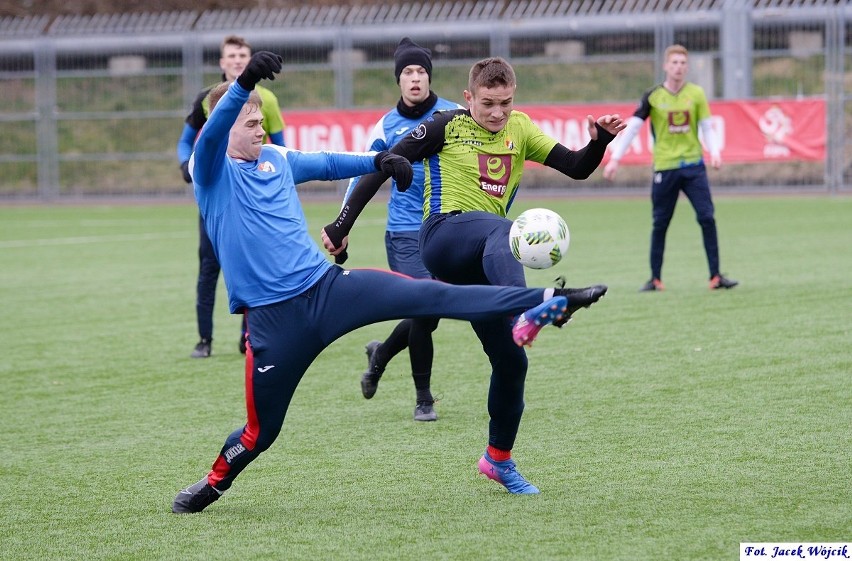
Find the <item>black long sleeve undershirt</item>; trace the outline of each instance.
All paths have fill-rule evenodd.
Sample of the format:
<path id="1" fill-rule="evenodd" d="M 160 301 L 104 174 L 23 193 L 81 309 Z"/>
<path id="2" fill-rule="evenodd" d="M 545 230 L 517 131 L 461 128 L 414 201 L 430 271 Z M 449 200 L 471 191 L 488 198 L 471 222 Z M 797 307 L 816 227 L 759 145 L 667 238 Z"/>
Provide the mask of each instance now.
<path id="1" fill-rule="evenodd" d="M 580 180 L 588 178 L 601 163 L 607 146 L 615 137 L 596 123 L 598 138 L 577 151 L 570 150 L 561 144 L 557 143 L 546 158 L 544 164 L 574 179 Z M 341 247 L 344 237 L 348 235 L 356 220 L 367 204 L 375 195 L 389 176 L 381 171 L 361 177 L 355 189 L 353 189 L 335 221 L 325 227 L 326 235 L 337 248 Z M 390 150 L 396 153 L 399 144 Z"/>
<path id="2" fill-rule="evenodd" d="M 356 220 L 367 204 L 375 195 L 381 186 L 390 176 L 382 171 L 362 176 L 344 204 L 337 218 L 330 224 L 325 227 L 326 234 L 336 248 L 341 247 L 344 237 L 348 235 Z"/>
<path id="3" fill-rule="evenodd" d="M 603 159 L 607 145 L 616 137 L 595 123 L 598 136 L 597 140 L 591 140 L 585 147 L 573 152 L 561 144 L 557 143 L 544 161 L 544 165 L 557 170 L 573 179 L 580 180 L 587 179 L 597 168 Z"/>

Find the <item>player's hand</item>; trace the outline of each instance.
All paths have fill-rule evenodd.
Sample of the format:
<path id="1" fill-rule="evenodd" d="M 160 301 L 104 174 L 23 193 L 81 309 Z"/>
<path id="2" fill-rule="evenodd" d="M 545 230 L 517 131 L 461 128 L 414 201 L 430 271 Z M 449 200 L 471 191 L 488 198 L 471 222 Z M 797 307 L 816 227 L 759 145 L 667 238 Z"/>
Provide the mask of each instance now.
<path id="1" fill-rule="evenodd" d="M 324 247 L 330 254 L 336 256 L 346 251 L 348 244 L 348 235 L 339 240 L 334 239 L 334 234 L 336 230 L 333 224 L 329 224 L 322 229 L 321 234 L 321 240 Z"/>
<path id="2" fill-rule="evenodd" d="M 718 154 L 711 154 L 711 166 L 715 169 L 720 169 L 722 164 L 722 160 L 721 155 L 717 153 Z"/>
<path id="3" fill-rule="evenodd" d="M 626 123 L 621 118 L 619 114 L 608 114 L 600 117 L 595 121 L 592 115 L 587 115 L 587 125 L 591 139 L 597 141 L 598 135 L 596 124 L 611 135 L 615 136 L 626 127 Z"/>
<path id="4" fill-rule="evenodd" d="M 275 74 L 281 71 L 283 60 L 281 56 L 268 51 L 260 51 L 252 55 L 248 64 L 241 74 L 236 80 L 239 85 L 247 90 L 252 90 L 261 79 L 275 80 Z"/>
<path id="5" fill-rule="evenodd" d="M 377 154 L 375 158 L 375 162 L 376 168 L 389 175 L 396 181 L 397 189 L 401 192 L 406 191 L 410 185 L 413 178 L 413 170 L 411 164 L 406 158 L 386 151 L 382 151 Z"/>
<path id="6" fill-rule="evenodd" d="M 180 163 L 180 168 L 182 172 L 183 178 L 185 182 L 191 184 L 192 182 L 192 178 L 189 172 L 189 160 Z"/>
<path id="7" fill-rule="evenodd" d="M 604 168 L 603 175 L 605 179 L 610 180 L 614 179 L 619 166 L 619 162 L 617 160 L 611 159 Z"/>

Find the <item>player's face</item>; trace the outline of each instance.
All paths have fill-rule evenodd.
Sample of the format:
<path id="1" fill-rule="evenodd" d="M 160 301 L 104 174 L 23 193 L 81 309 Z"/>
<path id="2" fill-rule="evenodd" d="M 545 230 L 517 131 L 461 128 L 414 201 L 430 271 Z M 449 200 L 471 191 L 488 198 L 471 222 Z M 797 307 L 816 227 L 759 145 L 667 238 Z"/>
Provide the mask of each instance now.
<path id="1" fill-rule="evenodd" d="M 404 68 L 401 73 L 399 82 L 402 98 L 405 104 L 412 107 L 426 100 L 429 96 L 430 86 L 429 75 L 424 67 L 417 65 L 409 65 Z"/>
<path id="2" fill-rule="evenodd" d="M 235 45 L 225 45 L 222 50 L 222 55 L 220 59 L 220 67 L 225 75 L 227 81 L 232 82 L 242 73 L 249 61 L 251 56 L 251 52 L 249 48 Z"/>
<path id="3" fill-rule="evenodd" d="M 516 86 L 498 86 L 491 88 L 481 87 L 476 89 L 472 92 L 465 90 L 464 95 L 473 118 L 479 125 L 493 133 L 501 131 L 507 123 L 513 108 L 513 100 Z"/>
<path id="4" fill-rule="evenodd" d="M 674 53 L 669 56 L 664 65 L 664 69 L 667 79 L 677 82 L 681 82 L 684 81 L 688 70 L 688 59 L 686 55 L 679 53 Z"/>
<path id="5" fill-rule="evenodd" d="M 263 119 L 260 109 L 256 104 L 246 103 L 243 107 L 236 121 L 230 130 L 228 147 L 227 152 L 230 157 L 250 161 L 258 160 L 265 132 L 262 127 Z"/>

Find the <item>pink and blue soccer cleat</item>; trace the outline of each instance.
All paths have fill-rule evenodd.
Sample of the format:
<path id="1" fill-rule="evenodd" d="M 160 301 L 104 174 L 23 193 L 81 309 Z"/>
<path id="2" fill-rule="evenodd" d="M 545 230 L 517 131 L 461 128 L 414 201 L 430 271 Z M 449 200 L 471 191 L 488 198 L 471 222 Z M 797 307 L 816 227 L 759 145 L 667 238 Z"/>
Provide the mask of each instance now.
<path id="1" fill-rule="evenodd" d="M 496 461 L 491 458 L 486 451 L 478 463 L 478 468 L 481 473 L 504 486 L 511 494 L 536 494 L 540 493 L 539 489 L 530 483 L 517 471 L 515 462 L 511 459 L 503 461 Z"/>
<path id="2" fill-rule="evenodd" d="M 568 316 L 568 302 L 565 296 L 557 296 L 551 298 L 539 305 L 526 311 L 517 318 L 513 326 L 512 331 L 514 342 L 519 346 L 531 346 L 539 332 L 544 326 L 556 323 Z"/>

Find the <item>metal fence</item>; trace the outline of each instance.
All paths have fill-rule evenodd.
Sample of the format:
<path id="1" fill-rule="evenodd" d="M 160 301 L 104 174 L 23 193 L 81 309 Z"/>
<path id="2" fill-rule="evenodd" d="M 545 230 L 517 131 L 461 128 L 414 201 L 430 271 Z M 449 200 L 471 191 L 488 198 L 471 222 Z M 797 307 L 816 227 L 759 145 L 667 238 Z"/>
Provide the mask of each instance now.
<path id="1" fill-rule="evenodd" d="M 401 36 L 409 36 L 435 53 L 433 89 L 445 97 L 460 100 L 470 64 L 485 56 L 502 56 L 513 62 L 519 78 L 517 104 L 549 103 L 636 102 L 645 90 L 661 78 L 662 50 L 675 41 L 690 48 L 691 79 L 704 86 L 712 100 L 818 96 L 826 100 L 826 161 L 725 166 L 711 177 L 714 188 L 814 190 L 834 193 L 849 192 L 852 176 L 852 9 L 845 0 L 498 0 L 473 2 L 458 0 L 349 7 L 305 7 L 286 10 L 255 10 L 51 18 L 41 17 L 0 19 L 0 127 L 0 198 L 60 199 L 81 196 L 190 196 L 177 167 L 175 147 L 187 109 L 199 89 L 219 79 L 219 45 L 225 34 L 241 34 L 257 49 L 271 50 L 285 56 L 283 77 L 268 84 L 279 98 L 285 118 L 288 110 L 327 108 L 390 108 L 400 95 L 391 78 L 393 51 Z M 624 169 L 616 184 L 605 183 L 598 172 L 584 184 L 590 187 L 647 188 L 649 169 Z M 525 175 L 525 186 L 556 187 L 567 180 L 544 169 Z"/>

